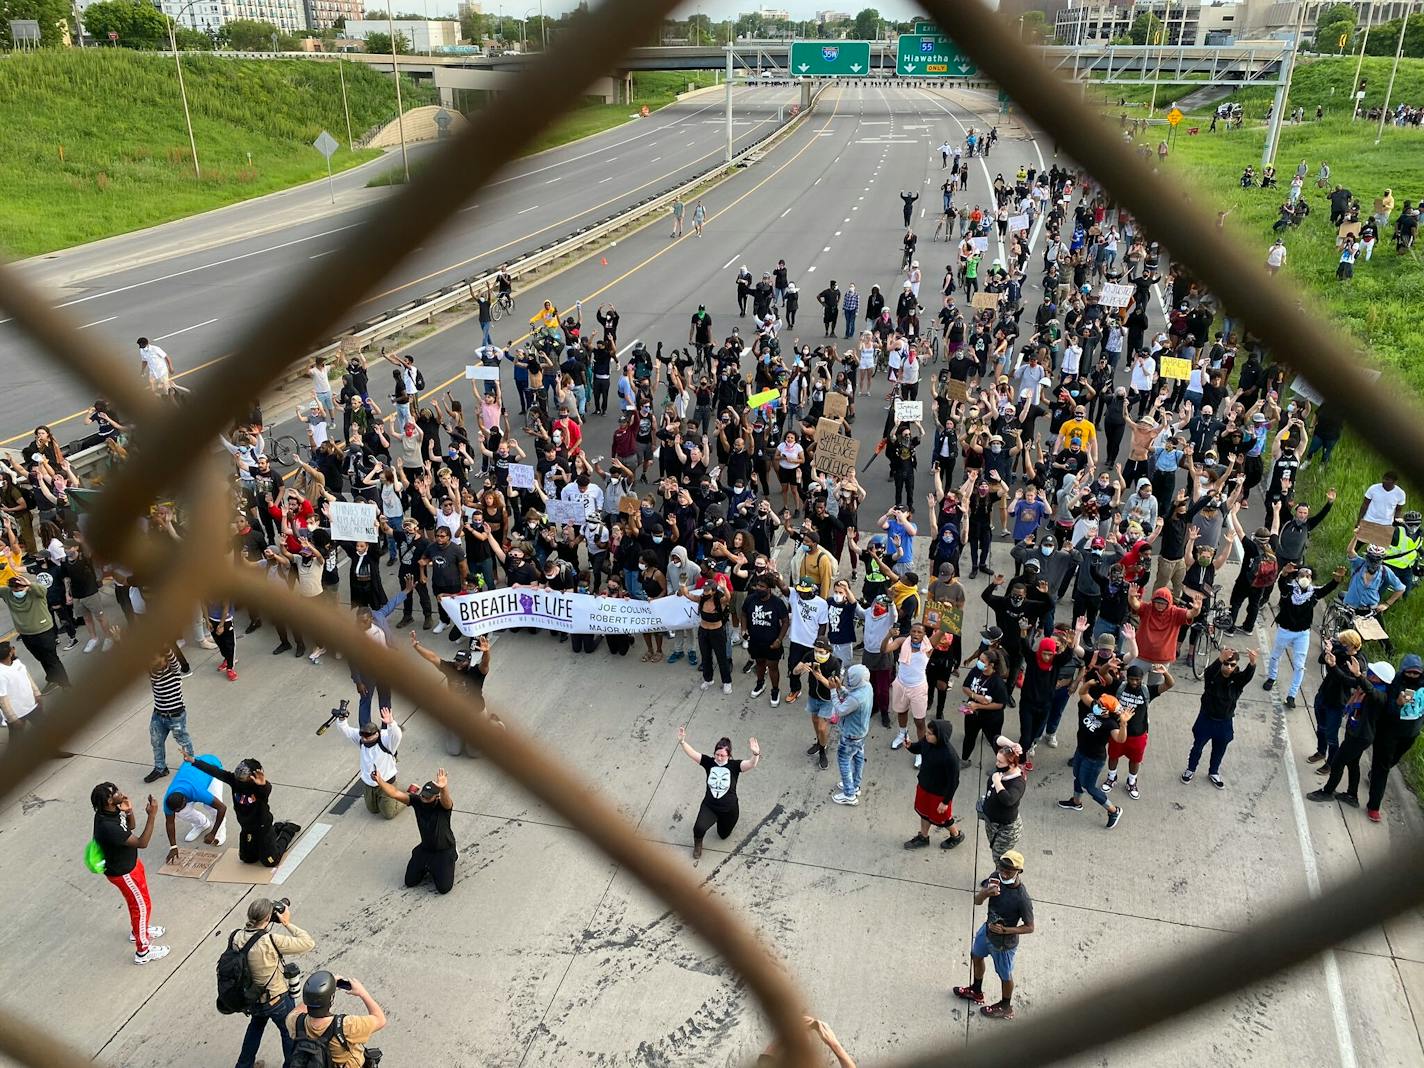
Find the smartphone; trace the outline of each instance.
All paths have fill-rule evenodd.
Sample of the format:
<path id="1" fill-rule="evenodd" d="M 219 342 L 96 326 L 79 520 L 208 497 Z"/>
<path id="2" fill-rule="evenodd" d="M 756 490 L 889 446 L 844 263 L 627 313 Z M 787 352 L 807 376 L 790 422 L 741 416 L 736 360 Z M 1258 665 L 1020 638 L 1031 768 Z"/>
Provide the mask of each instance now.
<path id="1" fill-rule="evenodd" d="M 336 984 L 339 989 L 350 991 L 352 987 L 350 980 L 344 979 L 337 979 Z"/>

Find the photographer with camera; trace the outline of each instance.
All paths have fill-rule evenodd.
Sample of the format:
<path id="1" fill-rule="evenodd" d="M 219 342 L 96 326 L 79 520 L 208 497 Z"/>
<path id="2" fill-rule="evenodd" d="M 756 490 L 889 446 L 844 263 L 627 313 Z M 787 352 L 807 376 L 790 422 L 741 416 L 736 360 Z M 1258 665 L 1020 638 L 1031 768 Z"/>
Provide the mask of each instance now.
<path id="1" fill-rule="evenodd" d="M 285 958 L 311 951 L 316 946 L 312 936 L 293 923 L 289 899 L 258 898 L 249 904 L 245 929 L 229 934 L 227 951 L 241 953 L 241 970 L 227 973 L 237 978 L 237 983 L 229 982 L 225 991 L 223 961 L 219 961 L 219 1009 L 234 1008 L 228 1000 L 239 992 L 245 1003 L 240 1010 L 249 1013 L 249 1020 L 236 1068 L 254 1068 L 267 1021 L 279 1031 L 283 1052 L 282 1063 L 286 1064 L 293 1052 L 294 1043 L 285 1023 L 296 1008 L 299 968 Z"/>
<path id="2" fill-rule="evenodd" d="M 328 1063 L 334 1068 L 377 1068 L 382 1058 L 380 1049 L 367 1049 L 364 1044 L 387 1025 L 386 1014 L 359 980 L 339 977 L 328 971 L 317 971 L 308 978 L 302 990 L 303 1007 L 293 1012 L 287 1021 L 287 1028 L 294 1040 L 293 1053 L 287 1062 L 287 1068 L 317 1068 Z M 345 990 L 361 1000 L 366 1010 L 364 1015 L 331 1014 L 337 990 Z"/>

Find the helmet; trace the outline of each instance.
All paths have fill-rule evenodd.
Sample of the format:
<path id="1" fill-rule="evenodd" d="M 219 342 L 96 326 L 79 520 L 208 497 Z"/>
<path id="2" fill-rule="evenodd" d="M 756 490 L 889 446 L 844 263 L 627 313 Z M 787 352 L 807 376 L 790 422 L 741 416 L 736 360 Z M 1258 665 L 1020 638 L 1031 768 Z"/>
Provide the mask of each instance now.
<path id="1" fill-rule="evenodd" d="M 1372 563 L 1379 563 L 1383 558 L 1385 554 L 1385 549 L 1381 546 L 1372 544 L 1367 547 L 1365 554 L 1368 561 Z"/>
<path id="2" fill-rule="evenodd" d="M 323 970 L 312 973 L 305 981 L 302 991 L 302 1001 L 310 1016 L 318 1018 L 329 1016 L 337 988 L 335 976 L 330 971 Z"/>
<path id="3" fill-rule="evenodd" d="M 1424 518 L 1418 510 L 1412 510 L 1405 513 L 1402 518 L 1403 525 L 1410 527 L 1418 527 L 1424 520 Z"/>

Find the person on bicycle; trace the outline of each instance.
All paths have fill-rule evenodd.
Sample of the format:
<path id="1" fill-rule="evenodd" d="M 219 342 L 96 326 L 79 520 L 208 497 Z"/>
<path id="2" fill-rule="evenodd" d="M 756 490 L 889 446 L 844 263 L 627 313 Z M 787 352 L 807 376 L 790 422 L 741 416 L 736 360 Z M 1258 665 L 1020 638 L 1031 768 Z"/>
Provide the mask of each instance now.
<path id="1" fill-rule="evenodd" d="M 1315 606 L 1329 597 L 1348 573 L 1344 565 L 1338 567 L 1324 586 L 1314 586 L 1312 568 L 1295 563 L 1286 563 L 1282 568 L 1278 583 L 1280 598 L 1276 617 L 1277 627 L 1263 685 L 1265 691 L 1274 689 L 1280 659 L 1283 651 L 1290 650 L 1293 673 L 1285 701 L 1285 708 L 1294 708 L 1304 675 L 1311 634 Z"/>
<path id="2" fill-rule="evenodd" d="M 1349 549 L 1348 560 L 1350 579 L 1342 600 L 1346 606 L 1360 613 L 1368 614 L 1371 610 L 1377 615 L 1386 611 L 1404 595 L 1405 584 L 1383 564 L 1386 549 L 1377 545 L 1369 545 L 1362 556 L 1357 553 L 1357 543 Z"/>
<path id="3" fill-rule="evenodd" d="M 499 303 L 509 309 L 513 308 L 512 291 L 513 281 L 506 264 L 502 264 L 495 277 L 495 287 L 497 291 Z"/>

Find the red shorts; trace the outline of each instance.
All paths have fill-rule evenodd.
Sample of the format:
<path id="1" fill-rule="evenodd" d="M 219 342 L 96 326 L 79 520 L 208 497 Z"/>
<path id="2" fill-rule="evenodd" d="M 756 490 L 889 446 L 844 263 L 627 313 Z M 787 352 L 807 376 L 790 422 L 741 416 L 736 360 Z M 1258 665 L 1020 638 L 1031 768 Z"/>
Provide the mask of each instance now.
<path id="1" fill-rule="evenodd" d="M 1110 765 L 1116 762 L 1125 755 L 1131 763 L 1142 763 L 1147 746 L 1149 734 L 1145 733 L 1139 736 L 1128 736 L 1124 742 L 1109 741 L 1108 748 L 1108 761 Z"/>
<path id="2" fill-rule="evenodd" d="M 938 806 L 943 799 L 926 791 L 921 787 L 917 785 L 915 794 L 914 807 L 915 812 L 922 818 L 937 826 L 946 826 L 952 817 L 952 803 L 942 815 L 938 812 Z"/>

